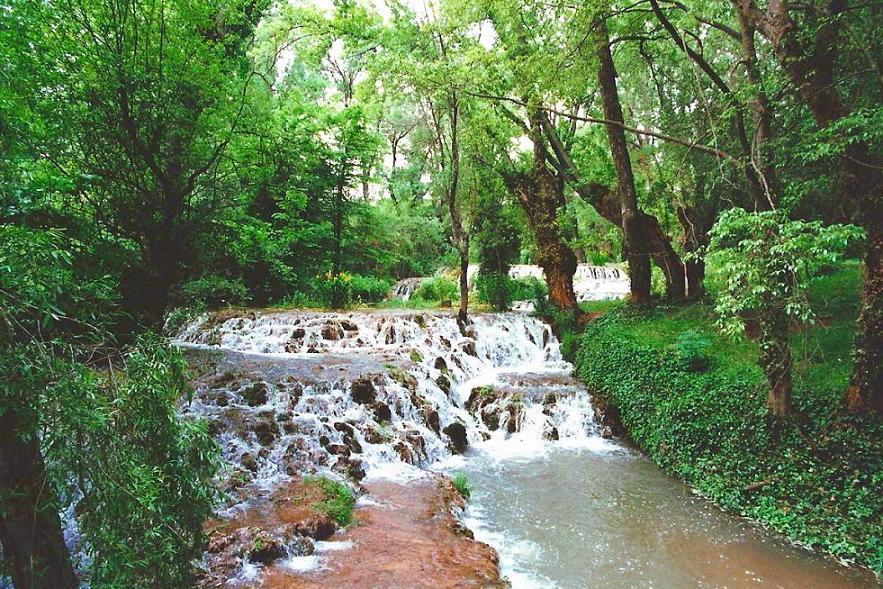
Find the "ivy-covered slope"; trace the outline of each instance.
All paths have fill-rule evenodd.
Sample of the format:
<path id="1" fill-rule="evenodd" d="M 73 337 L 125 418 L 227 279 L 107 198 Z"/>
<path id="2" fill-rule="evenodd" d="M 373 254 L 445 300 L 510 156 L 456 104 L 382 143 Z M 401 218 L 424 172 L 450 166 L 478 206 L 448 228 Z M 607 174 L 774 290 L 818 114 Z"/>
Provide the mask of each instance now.
<path id="1" fill-rule="evenodd" d="M 848 415 L 840 408 L 850 369 L 850 347 L 857 310 L 860 275 L 854 266 L 817 280 L 811 290 L 822 319 L 816 326 L 798 330 L 794 337 L 795 361 L 794 417 L 786 422 L 776 422 L 767 415 L 765 379 L 755 363 L 757 350 L 752 342 L 730 340 L 716 333 L 711 307 L 702 305 L 662 308 L 649 312 L 634 312 L 619 306 L 591 323 L 575 344 L 577 372 L 593 392 L 617 410 L 622 424 L 635 443 L 655 461 L 728 511 L 754 518 L 795 540 L 883 572 L 883 422 Z"/>

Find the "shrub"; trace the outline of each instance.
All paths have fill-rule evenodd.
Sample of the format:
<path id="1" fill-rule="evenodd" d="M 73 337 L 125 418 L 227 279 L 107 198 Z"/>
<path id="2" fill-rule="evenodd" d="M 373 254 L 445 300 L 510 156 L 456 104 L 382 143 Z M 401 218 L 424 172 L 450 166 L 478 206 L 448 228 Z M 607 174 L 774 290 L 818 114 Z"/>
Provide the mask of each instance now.
<path id="1" fill-rule="evenodd" d="M 508 275 L 502 275 L 494 273 L 479 274 L 476 279 L 476 288 L 480 302 L 490 304 L 494 310 L 501 311 L 505 311 L 510 309 L 513 300 L 514 282 Z"/>
<path id="2" fill-rule="evenodd" d="M 512 290 L 512 301 L 532 301 L 536 302 L 538 298 L 545 298 L 548 294 L 546 285 L 544 281 L 532 276 L 521 278 L 511 280 Z"/>
<path id="3" fill-rule="evenodd" d="M 351 296 L 353 300 L 363 303 L 372 302 L 376 302 L 384 300 L 392 284 L 389 280 L 372 276 L 355 274 L 351 276 L 350 286 Z"/>
<path id="4" fill-rule="evenodd" d="M 183 283 L 178 289 L 177 301 L 184 307 L 207 308 L 211 309 L 229 305 L 242 305 L 249 301 L 249 292 L 245 286 L 239 278 L 233 279 L 218 275 L 208 275 Z"/>
<path id="5" fill-rule="evenodd" d="M 452 478 L 452 483 L 455 489 L 463 498 L 468 500 L 471 496 L 472 491 L 472 487 L 466 474 L 462 472 L 456 472 Z"/>
<path id="6" fill-rule="evenodd" d="M 422 282 L 415 292 L 413 298 L 424 301 L 433 301 L 437 302 L 458 300 L 459 292 L 459 285 L 453 280 L 445 276 L 436 276 L 428 279 Z"/>

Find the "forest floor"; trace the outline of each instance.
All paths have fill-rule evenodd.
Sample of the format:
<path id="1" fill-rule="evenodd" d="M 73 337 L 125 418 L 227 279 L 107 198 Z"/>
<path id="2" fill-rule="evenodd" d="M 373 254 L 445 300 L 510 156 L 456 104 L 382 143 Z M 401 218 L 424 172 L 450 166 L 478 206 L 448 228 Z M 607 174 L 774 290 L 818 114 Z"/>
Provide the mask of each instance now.
<path id="1" fill-rule="evenodd" d="M 649 311 L 630 310 L 621 302 L 602 302 L 585 305 L 587 311 L 604 313 L 567 347 L 574 353 L 577 372 L 603 405 L 607 405 L 628 436 L 657 463 L 730 512 L 755 519 L 792 540 L 883 574 L 883 424 L 879 419 L 855 417 L 844 412 L 842 400 L 851 369 L 850 354 L 858 308 L 861 277 L 857 266 L 849 265 L 814 281 L 809 293 L 819 318 L 814 325 L 794 326 L 794 413 L 787 421 L 776 421 L 767 416 L 765 379 L 756 364 L 757 344 L 748 338 L 733 340 L 718 333 L 711 303 L 658 307 Z"/>

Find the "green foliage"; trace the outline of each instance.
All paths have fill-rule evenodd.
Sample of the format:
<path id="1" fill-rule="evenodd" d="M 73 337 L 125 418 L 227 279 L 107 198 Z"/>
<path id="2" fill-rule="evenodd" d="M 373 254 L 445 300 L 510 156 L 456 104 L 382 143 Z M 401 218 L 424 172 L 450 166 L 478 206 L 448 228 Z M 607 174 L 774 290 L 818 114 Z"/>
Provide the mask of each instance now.
<path id="1" fill-rule="evenodd" d="M 535 277 L 532 276 L 523 278 L 512 279 L 511 285 L 512 291 L 512 301 L 535 301 L 545 298 L 548 294 L 547 287 L 544 281 Z"/>
<path id="2" fill-rule="evenodd" d="M 249 301 L 249 293 L 241 279 L 230 278 L 217 275 L 207 275 L 184 283 L 180 286 L 178 300 L 180 304 L 186 307 L 214 309 L 225 306 L 241 306 Z"/>
<path id="3" fill-rule="evenodd" d="M 512 303 L 515 298 L 515 281 L 506 274 L 503 275 L 494 273 L 484 274 L 480 272 L 475 280 L 475 287 L 477 291 L 480 302 L 490 304 L 495 311 L 505 311 L 510 309 Z"/>
<path id="4" fill-rule="evenodd" d="M 824 226 L 819 222 L 790 221 L 783 213 L 776 211 L 754 213 L 735 208 L 723 212 L 710 234 L 709 258 L 726 278 L 726 288 L 717 296 L 716 309 L 720 316 L 720 323 L 725 332 L 736 335 L 744 330 L 744 317 L 770 313 L 772 309 L 780 309 L 789 317 L 803 323 L 811 323 L 815 317 L 806 295 L 807 283 L 826 268 L 840 260 L 850 242 L 859 239 L 863 233 L 857 228 L 849 225 Z"/>
<path id="5" fill-rule="evenodd" d="M 470 499 L 473 489 L 467 475 L 462 472 L 456 472 L 452 478 L 452 483 L 456 491 L 466 500 Z"/>
<path id="6" fill-rule="evenodd" d="M 423 281 L 414 293 L 412 298 L 422 301 L 430 301 L 434 302 L 453 301 L 457 300 L 459 295 L 459 286 L 454 280 L 445 276 L 436 276 Z"/>
<path id="7" fill-rule="evenodd" d="M 842 394 L 848 380 L 850 339 L 841 332 L 852 332 L 857 309 L 855 302 L 858 273 L 853 267 L 810 283 L 815 305 L 827 310 L 830 324 L 812 327 L 795 335 L 795 350 L 810 348 L 814 351 L 798 361 L 794 395 L 795 417 L 784 423 L 767 418 L 764 377 L 754 362 L 758 350 L 754 344 L 732 340 L 716 331 L 713 310 L 705 306 L 662 308 L 652 312 L 618 309 L 590 323 L 581 338 L 576 359 L 577 372 L 591 390 L 615 407 L 630 437 L 659 464 L 729 511 L 760 520 L 786 536 L 844 558 L 856 560 L 880 571 L 880 544 L 883 537 L 883 497 L 876 491 L 883 476 L 883 426 L 877 418 L 849 416 L 841 411 Z M 698 353 L 709 360 L 707 370 L 697 373 L 686 359 Z"/>
<path id="8" fill-rule="evenodd" d="M 355 504 L 355 496 L 350 488 L 344 483 L 332 480 L 326 477 L 305 477 L 305 482 L 318 485 L 323 491 L 326 497 L 324 501 L 317 503 L 314 507 L 321 512 L 325 513 L 341 526 L 349 525 L 353 520 L 353 512 Z"/>
<path id="9" fill-rule="evenodd" d="M 86 537 L 92 561 L 89 570 L 91 587 L 147 586 L 172 588 L 192 583 L 192 562 L 202 554 L 204 542 L 203 523 L 211 514 L 216 496 L 212 481 L 219 468 L 219 451 L 204 422 L 177 414 L 178 400 L 190 392 L 185 374 L 186 365 L 180 352 L 158 338 L 142 338 L 126 358 L 125 373 L 116 382 L 112 374 L 105 386 L 112 392 L 102 410 L 104 427 L 83 432 L 84 452 L 79 458 L 89 474 L 85 497 L 80 506 L 80 527 Z"/>
<path id="10" fill-rule="evenodd" d="M 351 277 L 350 283 L 351 295 L 354 300 L 360 303 L 378 302 L 384 299 L 392 285 L 392 280 L 370 276 L 354 274 Z"/>
<path id="11" fill-rule="evenodd" d="M 711 341 L 707 338 L 693 330 L 689 330 L 677 336 L 673 348 L 677 357 L 683 361 L 686 368 L 691 371 L 698 372 L 708 369 L 709 359 L 706 352 L 711 345 Z"/>

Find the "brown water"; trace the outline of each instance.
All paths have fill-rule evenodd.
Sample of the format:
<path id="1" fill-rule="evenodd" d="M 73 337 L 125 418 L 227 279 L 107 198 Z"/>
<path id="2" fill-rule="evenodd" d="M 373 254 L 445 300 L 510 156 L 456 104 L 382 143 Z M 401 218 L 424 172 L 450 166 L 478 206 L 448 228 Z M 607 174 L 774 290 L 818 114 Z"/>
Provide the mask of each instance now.
<path id="1" fill-rule="evenodd" d="M 499 460 L 489 452 L 478 451 L 461 466 L 475 487 L 468 514 L 470 526 L 477 528 L 476 538 L 491 543 L 500 551 L 503 573 L 508 576 L 514 587 L 611 588 L 815 588 L 836 589 L 878 587 L 871 573 L 845 568 L 827 558 L 782 541 L 774 535 L 724 513 L 663 473 L 645 457 L 623 448 L 610 447 L 593 450 L 552 449 L 540 455 Z"/>

